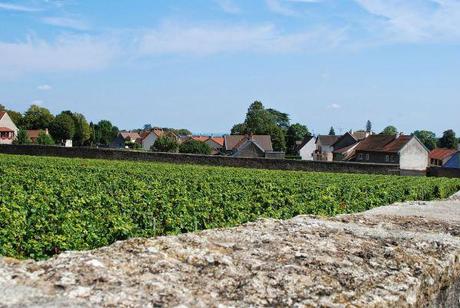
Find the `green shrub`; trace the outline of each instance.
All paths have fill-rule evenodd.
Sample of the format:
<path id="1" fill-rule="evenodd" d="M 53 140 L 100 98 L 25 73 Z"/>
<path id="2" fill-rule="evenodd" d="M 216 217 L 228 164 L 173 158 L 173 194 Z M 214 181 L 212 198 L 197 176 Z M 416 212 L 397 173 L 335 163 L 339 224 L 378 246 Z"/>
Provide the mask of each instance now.
<path id="1" fill-rule="evenodd" d="M 399 201 L 444 198 L 460 189 L 460 180 L 455 179 L 295 172 L 151 163 L 0 155 L 0 255 L 22 258 L 44 259 L 61 251 L 90 249 L 107 245 L 115 241 L 132 237 L 149 237 L 207 229 L 234 226 L 263 217 L 287 219 L 300 214 L 331 215 L 357 212 Z"/>
<path id="2" fill-rule="evenodd" d="M 180 154 L 181 153 L 197 154 L 210 155 L 212 151 L 212 148 L 207 144 L 203 142 L 196 140 L 190 139 L 180 145 L 179 150 Z"/>

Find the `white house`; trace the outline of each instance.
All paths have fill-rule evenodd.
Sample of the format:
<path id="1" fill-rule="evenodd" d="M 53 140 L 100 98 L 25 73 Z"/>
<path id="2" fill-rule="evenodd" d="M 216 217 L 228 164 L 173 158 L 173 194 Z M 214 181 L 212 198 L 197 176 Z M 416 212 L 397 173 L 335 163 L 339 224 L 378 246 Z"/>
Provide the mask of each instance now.
<path id="1" fill-rule="evenodd" d="M 18 133 L 18 129 L 14 123 L 9 116 L 7 112 L 1 111 L 0 112 L 0 144 L 12 144 L 14 139 L 16 139 Z"/>
<path id="2" fill-rule="evenodd" d="M 160 129 L 152 129 L 152 130 L 145 132 L 141 133 L 142 143 L 142 148 L 145 150 L 149 151 L 154 144 L 156 140 L 160 137 L 164 135 L 164 131 Z"/>
<path id="3" fill-rule="evenodd" d="M 313 156 L 316 150 L 316 138 L 310 136 L 306 136 L 308 137 L 305 137 L 301 144 L 299 145 L 298 150 L 299 156 L 300 156 L 302 160 L 306 160 L 310 161 L 313 160 Z"/>

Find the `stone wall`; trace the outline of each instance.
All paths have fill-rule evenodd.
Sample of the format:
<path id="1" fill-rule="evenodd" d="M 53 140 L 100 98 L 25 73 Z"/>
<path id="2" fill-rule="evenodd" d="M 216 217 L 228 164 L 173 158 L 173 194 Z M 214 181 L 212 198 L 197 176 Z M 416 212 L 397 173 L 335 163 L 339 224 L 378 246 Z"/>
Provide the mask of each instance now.
<path id="1" fill-rule="evenodd" d="M 437 177 L 457 178 L 460 178 L 460 169 L 448 168 L 435 167 L 431 167 L 428 172 L 428 176 Z"/>
<path id="2" fill-rule="evenodd" d="M 162 162 L 173 163 L 198 164 L 217 166 L 242 167 L 249 168 L 283 170 L 293 170 L 317 172 L 363 173 L 374 174 L 399 175 L 400 170 L 397 165 L 381 164 L 372 164 L 341 162 L 324 162 L 258 158 L 237 158 L 222 156 L 210 156 L 186 154 L 160 153 L 107 149 L 87 148 L 79 147 L 69 148 L 54 146 L 28 145 L 0 145 L 0 153 L 9 154 L 40 156 L 51 156 L 77 158 L 106 159 Z"/>

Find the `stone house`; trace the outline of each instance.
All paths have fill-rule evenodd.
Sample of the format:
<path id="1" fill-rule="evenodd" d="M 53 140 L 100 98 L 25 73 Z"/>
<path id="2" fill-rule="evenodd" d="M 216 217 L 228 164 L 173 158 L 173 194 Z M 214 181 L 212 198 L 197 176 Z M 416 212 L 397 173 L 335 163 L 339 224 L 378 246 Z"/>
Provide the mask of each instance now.
<path id="1" fill-rule="evenodd" d="M 133 144 L 137 143 L 137 144 L 141 145 L 142 143 L 142 139 L 139 133 L 135 132 L 121 131 L 113 141 L 111 145 L 111 147 L 116 148 L 126 148 Z"/>
<path id="2" fill-rule="evenodd" d="M 333 153 L 334 149 L 333 145 L 336 143 L 339 138 L 339 136 L 324 135 L 319 135 L 316 139 L 316 149 L 314 153 L 313 154 L 313 160 L 318 161 L 332 161 L 333 159 Z"/>
<path id="3" fill-rule="evenodd" d="M 401 170 L 418 171 L 425 171 L 429 165 L 429 150 L 421 143 L 417 137 L 413 136 L 399 134 L 391 136 L 383 135 L 372 135 L 361 141 L 354 151 L 355 151 L 354 155 L 347 160 L 366 163 L 377 163 L 398 164 Z"/>
<path id="4" fill-rule="evenodd" d="M 3 111 L 0 111 L 0 144 L 12 144 L 13 142 L 16 138 L 18 133 L 18 129 L 14 122 L 11 119 L 7 112 Z"/>

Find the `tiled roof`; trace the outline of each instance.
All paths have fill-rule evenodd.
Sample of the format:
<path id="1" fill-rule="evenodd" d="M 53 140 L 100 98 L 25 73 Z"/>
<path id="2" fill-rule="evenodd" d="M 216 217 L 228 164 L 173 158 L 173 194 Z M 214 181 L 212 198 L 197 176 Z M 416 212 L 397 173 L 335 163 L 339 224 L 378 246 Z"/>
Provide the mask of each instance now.
<path id="1" fill-rule="evenodd" d="M 204 142 L 210 139 L 210 137 L 208 136 L 191 136 L 191 140 L 192 139 L 196 141 Z"/>
<path id="2" fill-rule="evenodd" d="M 269 152 L 273 151 L 272 143 L 270 135 L 253 135 L 252 137 L 247 135 L 226 135 L 228 136 L 224 136 L 224 140 L 225 148 L 228 151 L 234 150 L 236 149 L 244 143 L 251 138 L 265 151 L 269 151 Z"/>
<path id="3" fill-rule="evenodd" d="M 0 127 L 0 132 L 13 132 L 15 131 L 11 129 L 6 127 Z"/>
<path id="4" fill-rule="evenodd" d="M 323 135 L 319 135 L 318 138 L 318 142 L 322 143 L 321 144 L 321 145 L 328 146 L 332 146 L 339 138 L 339 136 Z"/>
<path id="5" fill-rule="evenodd" d="M 397 153 L 414 137 L 406 135 L 372 135 L 361 141 L 356 150 L 357 151 L 380 152 Z"/>
<path id="6" fill-rule="evenodd" d="M 224 145 L 224 137 L 213 137 L 209 139 L 211 140 L 218 144 L 222 146 Z"/>
<path id="7" fill-rule="evenodd" d="M 443 160 L 451 156 L 457 152 L 458 151 L 453 149 L 437 148 L 439 149 L 435 149 L 430 152 L 430 159 Z"/>
<path id="8" fill-rule="evenodd" d="M 141 138 L 141 136 L 136 132 L 120 132 L 120 136 L 121 135 L 123 139 L 127 139 L 128 138 L 132 140 L 137 140 Z"/>
<path id="9" fill-rule="evenodd" d="M 355 139 L 359 141 L 360 140 L 362 140 L 368 137 L 369 135 L 369 133 L 364 131 L 357 131 L 359 132 L 354 132 L 351 134 Z"/>
<path id="10" fill-rule="evenodd" d="M 27 130 L 27 133 L 28 137 L 32 139 L 33 138 L 37 138 L 39 135 L 41 131 L 42 130 Z"/>

